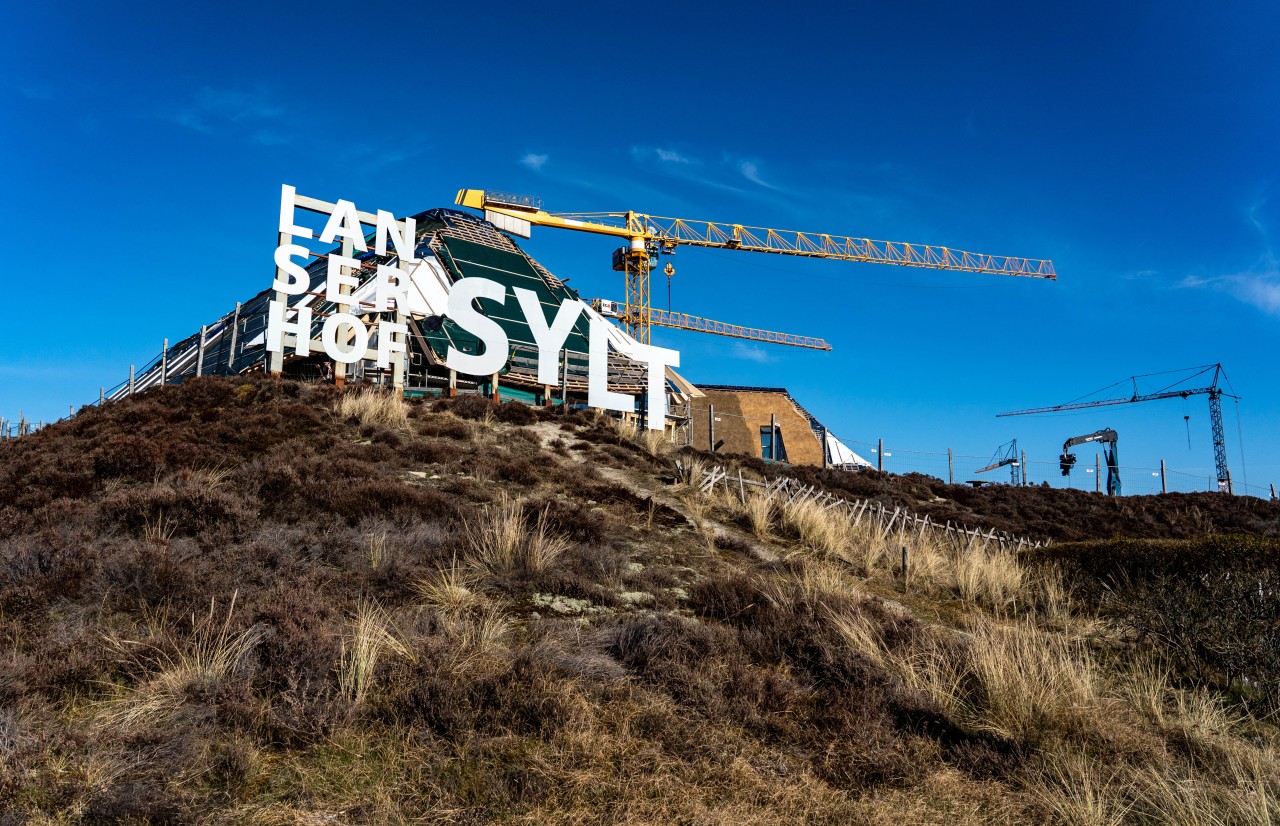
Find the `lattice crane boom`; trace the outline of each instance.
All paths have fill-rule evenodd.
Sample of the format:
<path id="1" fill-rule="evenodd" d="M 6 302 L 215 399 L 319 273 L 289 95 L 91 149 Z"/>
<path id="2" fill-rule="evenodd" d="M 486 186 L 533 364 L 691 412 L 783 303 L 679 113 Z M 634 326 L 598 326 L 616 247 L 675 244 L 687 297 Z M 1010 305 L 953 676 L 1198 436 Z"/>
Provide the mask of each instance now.
<path id="1" fill-rule="evenodd" d="M 831 346 L 824 339 L 761 329 L 712 320 L 684 313 L 653 308 L 650 315 L 650 325 L 674 329 L 707 333 L 752 341 L 826 351 L 831 351 Z M 597 299 L 591 302 L 594 309 L 608 317 L 621 318 L 624 311 L 622 305 L 616 302 Z"/>
<path id="2" fill-rule="evenodd" d="M 528 238 L 533 225 L 596 233 L 628 240 L 628 246 L 615 251 L 613 268 L 626 274 L 626 300 L 623 322 L 638 340 L 648 343 L 652 314 L 649 275 L 655 255 L 671 253 L 681 245 L 859 262 L 909 266 L 930 269 L 1038 278 L 1056 280 L 1056 272 L 1051 261 L 974 253 L 942 246 L 883 241 L 844 235 L 754 227 L 742 224 L 667 217 L 638 212 L 550 213 L 543 210 L 538 199 L 489 191 L 464 189 L 457 192 L 456 204 L 484 211 L 486 219 L 505 231 Z"/>

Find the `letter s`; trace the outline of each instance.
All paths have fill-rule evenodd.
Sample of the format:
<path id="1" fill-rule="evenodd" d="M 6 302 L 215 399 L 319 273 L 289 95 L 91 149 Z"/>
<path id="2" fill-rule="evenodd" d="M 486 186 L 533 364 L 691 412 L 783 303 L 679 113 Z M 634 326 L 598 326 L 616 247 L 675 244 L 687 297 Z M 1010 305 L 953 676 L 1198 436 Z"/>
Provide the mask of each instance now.
<path id="1" fill-rule="evenodd" d="M 489 279 L 474 277 L 465 277 L 454 283 L 449 292 L 447 317 L 465 331 L 478 337 L 484 345 L 484 354 L 472 355 L 460 352 L 450 346 L 447 352 L 445 363 L 451 369 L 464 374 L 476 376 L 487 376 L 500 371 L 505 365 L 508 357 L 509 341 L 505 331 L 494 321 L 480 314 L 472 305 L 473 299 L 482 298 L 505 304 L 505 286 Z"/>

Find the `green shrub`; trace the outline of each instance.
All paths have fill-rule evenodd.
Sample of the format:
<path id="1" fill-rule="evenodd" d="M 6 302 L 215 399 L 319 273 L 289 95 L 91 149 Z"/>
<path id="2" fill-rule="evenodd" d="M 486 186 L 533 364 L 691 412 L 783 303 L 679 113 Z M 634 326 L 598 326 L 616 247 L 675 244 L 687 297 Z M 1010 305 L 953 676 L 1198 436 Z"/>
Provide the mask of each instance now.
<path id="1" fill-rule="evenodd" d="M 1156 643 L 1185 677 L 1233 691 L 1245 702 L 1259 702 L 1267 708 L 1280 708 L 1280 539 L 1240 535 L 1210 535 L 1195 539 L 1158 540 L 1123 538 L 1051 546 L 1027 557 L 1035 564 L 1056 563 L 1066 572 L 1077 597 L 1124 624 L 1135 634 L 1138 643 Z"/>

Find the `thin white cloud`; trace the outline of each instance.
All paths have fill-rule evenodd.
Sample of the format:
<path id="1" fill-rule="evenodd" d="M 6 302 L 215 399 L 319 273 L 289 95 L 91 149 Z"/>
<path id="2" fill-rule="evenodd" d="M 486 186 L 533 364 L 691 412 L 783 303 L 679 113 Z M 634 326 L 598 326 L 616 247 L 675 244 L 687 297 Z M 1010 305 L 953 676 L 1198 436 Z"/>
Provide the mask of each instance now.
<path id="1" fill-rule="evenodd" d="M 250 91 L 204 87 L 196 96 L 196 105 L 199 110 L 209 115 L 223 118 L 233 123 L 274 118 L 283 114 L 283 110 L 268 99 L 268 95 L 261 89 Z"/>
<path id="2" fill-rule="evenodd" d="M 637 163 L 645 163 L 654 159 L 665 164 L 692 165 L 698 165 L 702 163 L 696 158 L 671 148 L 632 145 L 629 150 L 632 157 Z"/>
<path id="3" fill-rule="evenodd" d="M 19 86 L 18 90 L 21 95 L 29 100 L 48 101 L 53 99 L 54 95 L 51 89 L 41 86 Z"/>
<path id="4" fill-rule="evenodd" d="M 278 124 L 285 113 L 281 106 L 273 102 L 271 95 L 263 87 L 250 90 L 204 87 L 197 92 L 189 104 L 161 116 L 178 125 L 206 135 L 228 134 L 240 137 L 262 145 L 278 145 L 291 142 L 292 138 L 279 128 L 269 129 L 264 124 Z"/>
<path id="5" fill-rule="evenodd" d="M 1232 281 L 1230 289 L 1239 299 L 1256 307 L 1271 315 L 1280 317 L 1280 275 L 1274 272 L 1265 276 L 1246 276 L 1238 277 Z"/>
<path id="6" fill-rule="evenodd" d="M 426 151 L 427 147 L 420 145 L 410 149 L 403 148 L 411 143 L 406 140 L 398 140 L 393 137 L 376 137 L 370 140 L 353 144 L 347 144 L 333 150 L 335 156 L 343 158 L 344 162 L 366 174 L 372 174 L 389 167 L 393 167 L 409 160 Z"/>
<path id="7" fill-rule="evenodd" d="M 761 187 L 772 190 L 776 190 L 779 188 L 762 179 L 760 175 L 759 165 L 756 161 L 748 160 L 739 161 L 739 170 L 743 178 Z"/>
<path id="8" fill-rule="evenodd" d="M 286 136 L 274 130 L 264 129 L 254 133 L 252 138 L 253 142 L 263 146 L 276 146 L 289 143 L 290 139 Z"/>
<path id="9" fill-rule="evenodd" d="M 1180 286 L 1190 288 L 1207 288 L 1222 291 L 1242 302 L 1250 305 L 1269 315 L 1280 317 L 1280 270 L 1273 266 L 1269 271 L 1248 273 L 1241 273 L 1210 277 L 1188 276 L 1180 282 Z"/>
<path id="10" fill-rule="evenodd" d="M 541 171 L 547 163 L 549 159 L 549 155 L 529 152 L 525 154 L 519 161 L 521 164 L 534 171 Z"/>
<path id="11" fill-rule="evenodd" d="M 1280 317 L 1280 261 L 1274 253 L 1269 232 L 1261 214 L 1267 205 L 1269 196 L 1264 193 L 1248 205 L 1244 211 L 1246 220 L 1258 233 L 1264 250 L 1255 266 L 1245 271 L 1215 276 L 1188 275 L 1179 283 L 1179 287 L 1212 289 L 1227 293 L 1238 300 L 1274 317 Z"/>
<path id="12" fill-rule="evenodd" d="M 1265 226 L 1259 216 L 1260 211 L 1266 206 L 1268 199 L 1268 195 L 1263 195 L 1252 203 L 1247 210 L 1247 219 L 1261 235 L 1265 238 L 1267 237 L 1267 231 Z"/>
<path id="13" fill-rule="evenodd" d="M 734 341 L 729 354 L 733 357 L 762 364 L 773 363 L 777 358 L 765 348 L 740 341 Z"/>

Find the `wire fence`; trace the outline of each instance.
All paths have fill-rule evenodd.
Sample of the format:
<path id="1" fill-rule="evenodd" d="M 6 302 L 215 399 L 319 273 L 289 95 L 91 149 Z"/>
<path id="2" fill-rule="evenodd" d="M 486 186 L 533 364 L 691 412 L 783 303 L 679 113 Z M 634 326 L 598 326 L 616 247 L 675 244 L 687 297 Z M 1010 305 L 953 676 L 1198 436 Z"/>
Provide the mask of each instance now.
<path id="1" fill-rule="evenodd" d="M 991 456 L 974 456 L 945 451 L 922 451 L 884 446 L 880 456 L 880 444 L 853 440 L 843 440 L 845 444 L 884 471 L 897 474 L 919 473 L 957 484 L 1024 484 L 1105 493 L 1107 489 L 1107 465 L 1098 453 L 1091 463 L 1086 455 L 1080 455 L 1078 462 L 1068 475 L 1063 475 L 1058 461 L 1022 461 L 983 471 L 992 461 Z M 1122 495 L 1147 495 L 1178 492 L 1220 492 L 1217 476 L 1198 474 L 1170 468 L 1166 467 L 1118 466 Z M 1233 480 L 1232 491 L 1238 495 L 1248 495 L 1266 499 L 1276 498 L 1272 486 L 1255 485 Z"/>
<path id="2" fill-rule="evenodd" d="M 990 467 L 994 461 L 991 455 L 973 455 L 957 453 L 953 450 L 930 451 L 901 448 L 883 445 L 883 457 L 880 443 L 840 438 L 842 444 L 873 466 L 895 474 L 921 473 L 954 484 L 988 485 L 992 484 L 1048 486 L 1057 489 L 1069 489 L 1107 493 L 1107 466 L 1099 453 L 1091 460 L 1087 453 L 1078 453 L 1078 462 L 1068 475 L 1063 475 L 1058 461 L 1022 461 L 1021 455 L 997 467 Z M 1118 468 L 1121 495 L 1151 495 L 1163 493 L 1225 492 L 1217 477 L 1169 468 L 1166 463 L 1165 467 L 1122 466 Z M 1234 494 L 1278 501 L 1274 486 L 1249 484 L 1232 479 L 1231 489 Z M 767 417 L 741 415 L 717 408 L 713 412 L 717 422 L 730 419 L 767 429 L 772 420 Z M 815 432 L 822 427 L 801 411 L 814 424 Z M 694 444 L 691 437 L 690 445 L 706 448 L 706 443 Z"/>

